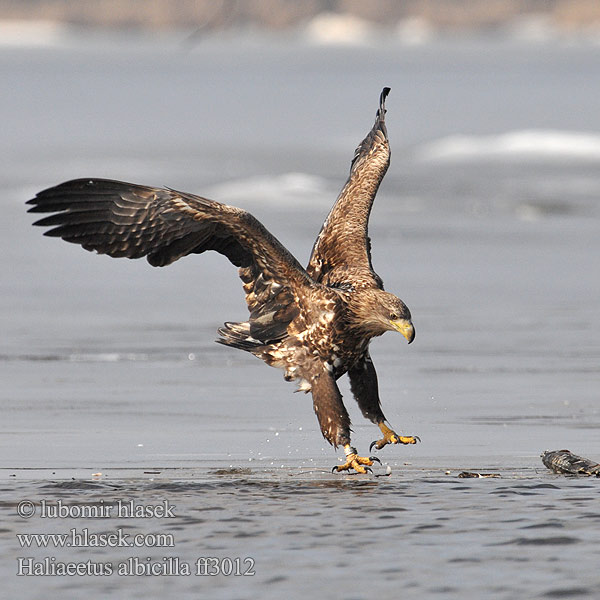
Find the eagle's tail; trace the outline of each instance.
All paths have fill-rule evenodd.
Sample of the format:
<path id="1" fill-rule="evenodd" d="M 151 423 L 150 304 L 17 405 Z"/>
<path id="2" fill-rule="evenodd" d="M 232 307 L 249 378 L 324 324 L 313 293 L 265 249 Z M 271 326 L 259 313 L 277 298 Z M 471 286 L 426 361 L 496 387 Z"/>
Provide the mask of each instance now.
<path id="1" fill-rule="evenodd" d="M 217 343 L 229 346 L 250 352 L 256 351 L 259 347 L 263 347 L 264 343 L 254 338 L 250 334 L 250 324 L 247 322 L 238 323 L 230 322 L 225 322 L 224 327 L 217 329 L 221 338 L 216 340 Z"/>

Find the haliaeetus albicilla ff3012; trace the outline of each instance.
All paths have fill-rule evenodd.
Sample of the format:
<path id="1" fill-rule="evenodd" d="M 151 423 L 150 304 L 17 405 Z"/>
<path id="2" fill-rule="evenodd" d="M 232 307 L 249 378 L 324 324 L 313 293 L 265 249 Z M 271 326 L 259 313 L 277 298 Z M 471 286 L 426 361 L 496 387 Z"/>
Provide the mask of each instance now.
<path id="1" fill-rule="evenodd" d="M 53 227 L 44 234 L 82 245 L 84 249 L 115 257 L 146 258 L 152 266 L 165 266 L 186 255 L 213 250 L 225 255 L 239 270 L 250 315 L 247 322 L 227 322 L 219 331 L 220 343 L 247 351 L 272 366 L 284 369 L 285 379 L 298 381 L 300 390 L 312 393 L 314 409 L 323 435 L 334 447 L 344 446 L 346 462 L 333 470 L 353 470 L 364 473 L 376 457 L 361 457 L 351 445 L 350 419 L 335 380 L 347 373 L 352 391 L 365 418 L 378 425 L 384 437 L 370 444 L 379 449 L 390 443 L 415 444 L 419 437 L 398 435 L 387 423 L 380 404 L 376 372 L 369 354 L 369 340 L 390 330 L 399 332 L 411 343 L 415 335 L 409 309 L 399 298 L 387 292 L 371 264 L 368 219 L 374 198 L 391 159 L 385 123 L 385 101 L 390 88 L 383 88 L 374 126 L 356 150 L 348 179 L 320 231 L 306 270 L 255 217 L 243 210 L 188 193 L 109 180 L 89 178 L 69 181 L 41 192 L 28 202 L 32 213 L 55 213 L 37 221 L 35 225 Z"/>

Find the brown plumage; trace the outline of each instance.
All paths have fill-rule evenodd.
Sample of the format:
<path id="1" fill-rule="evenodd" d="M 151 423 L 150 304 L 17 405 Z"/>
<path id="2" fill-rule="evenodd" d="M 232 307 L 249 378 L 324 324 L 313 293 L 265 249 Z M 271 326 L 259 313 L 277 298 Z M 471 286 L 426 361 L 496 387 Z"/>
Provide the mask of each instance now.
<path id="1" fill-rule="evenodd" d="M 350 421 L 335 380 L 348 372 L 354 395 L 365 417 L 378 424 L 385 437 L 375 443 L 379 449 L 388 443 L 415 443 L 418 438 L 399 436 L 386 426 L 380 404 L 375 371 L 368 350 L 370 339 L 389 330 L 399 330 L 411 343 L 414 335 L 410 312 L 400 299 L 384 291 L 382 282 L 371 265 L 368 219 L 375 195 L 389 164 L 390 153 L 385 124 L 385 100 L 390 88 L 384 88 L 373 128 L 357 148 L 348 179 L 321 230 L 306 270 L 258 220 L 243 210 L 187 193 L 102 179 L 76 179 L 42 191 L 29 201 L 30 212 L 53 213 L 33 224 L 52 227 L 44 235 L 59 237 L 89 250 L 115 257 L 146 258 L 152 266 L 165 266 L 186 255 L 213 250 L 225 255 L 239 270 L 250 315 L 247 322 L 226 324 L 219 331 L 220 343 L 248 351 L 270 365 L 284 370 L 286 380 L 297 380 L 300 390 L 312 392 L 314 407 L 324 437 L 334 446 L 343 445 L 349 460 L 341 469 L 353 468 L 361 473 L 372 460 L 359 457 L 350 445 Z"/>

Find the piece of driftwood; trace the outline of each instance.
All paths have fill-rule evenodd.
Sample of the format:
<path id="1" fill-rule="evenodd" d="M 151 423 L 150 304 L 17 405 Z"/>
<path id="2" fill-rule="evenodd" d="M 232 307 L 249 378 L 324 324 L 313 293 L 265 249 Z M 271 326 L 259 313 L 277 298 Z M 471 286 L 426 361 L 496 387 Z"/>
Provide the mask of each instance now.
<path id="1" fill-rule="evenodd" d="M 499 478 L 501 474 L 495 473 L 484 473 L 464 471 L 458 474 L 458 478 Z"/>
<path id="2" fill-rule="evenodd" d="M 541 454 L 542 461 L 545 466 L 556 473 L 565 474 L 582 475 L 589 476 L 594 475 L 600 478 L 600 464 L 574 454 L 567 449 L 552 451 L 546 451 Z"/>

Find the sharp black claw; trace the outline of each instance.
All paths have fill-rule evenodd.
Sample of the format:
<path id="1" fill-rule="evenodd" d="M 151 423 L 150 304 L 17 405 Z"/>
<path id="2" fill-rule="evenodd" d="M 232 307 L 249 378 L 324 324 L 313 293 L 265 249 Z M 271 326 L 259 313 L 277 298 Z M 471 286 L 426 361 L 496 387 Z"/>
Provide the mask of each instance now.
<path id="1" fill-rule="evenodd" d="M 421 440 L 419 436 L 414 436 L 414 438 L 417 442 L 421 442 Z"/>
<path id="2" fill-rule="evenodd" d="M 367 467 L 366 465 L 365 470 L 371 472 L 369 473 L 373 473 L 372 469 L 368 466 Z"/>
<path id="3" fill-rule="evenodd" d="M 338 468 L 339 467 L 335 466 L 333 467 L 331 472 L 334 473 L 339 472 L 338 469 Z"/>
<path id="4" fill-rule="evenodd" d="M 379 458 L 375 456 L 370 456 L 369 459 L 380 464 L 380 465 L 382 464 Z"/>
<path id="5" fill-rule="evenodd" d="M 373 448 L 377 443 L 377 441 L 378 440 L 374 441 L 370 444 L 369 451 L 371 452 Z"/>

